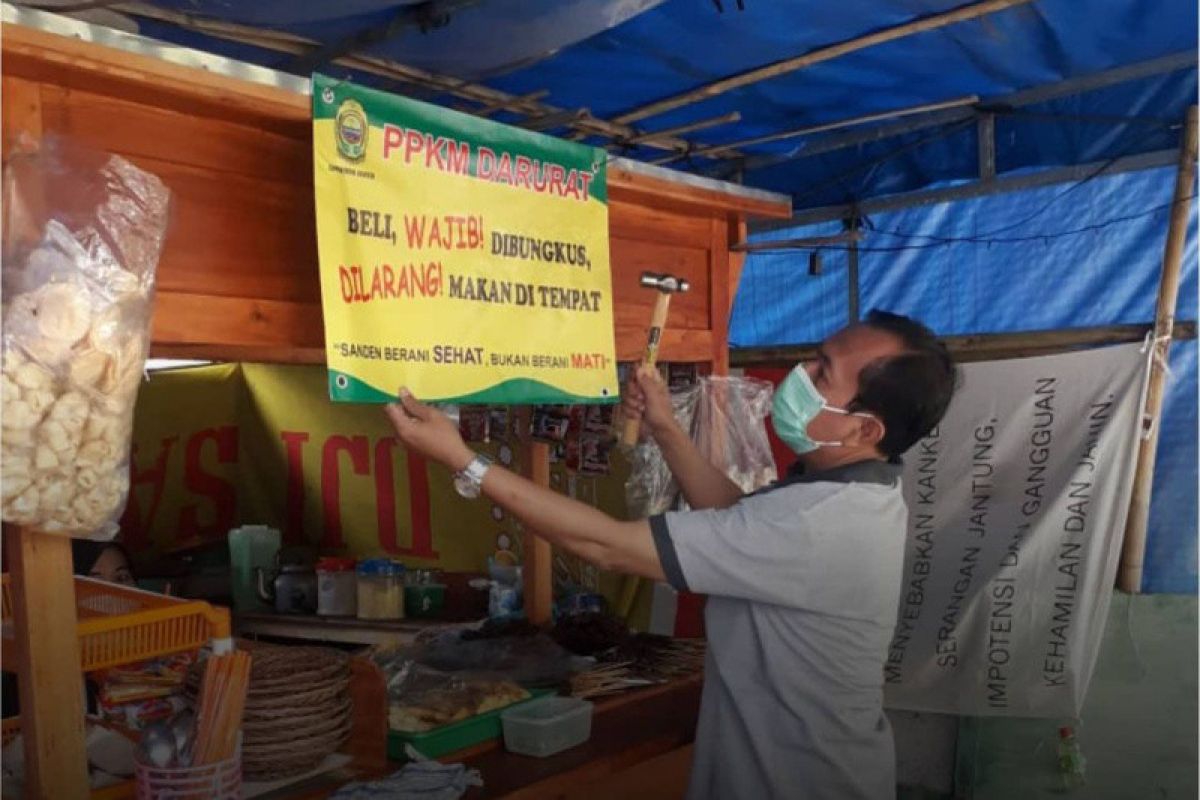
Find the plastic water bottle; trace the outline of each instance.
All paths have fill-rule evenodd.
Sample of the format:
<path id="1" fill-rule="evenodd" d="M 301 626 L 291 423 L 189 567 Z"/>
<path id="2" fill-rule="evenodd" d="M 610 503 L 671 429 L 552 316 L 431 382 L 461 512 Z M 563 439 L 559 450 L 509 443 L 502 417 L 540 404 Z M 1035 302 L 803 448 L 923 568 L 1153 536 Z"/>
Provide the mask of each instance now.
<path id="1" fill-rule="evenodd" d="M 1067 790 L 1082 787 L 1085 783 L 1085 770 L 1086 762 L 1072 728 L 1068 726 L 1064 726 L 1059 729 L 1058 756 L 1058 764 L 1062 787 Z"/>

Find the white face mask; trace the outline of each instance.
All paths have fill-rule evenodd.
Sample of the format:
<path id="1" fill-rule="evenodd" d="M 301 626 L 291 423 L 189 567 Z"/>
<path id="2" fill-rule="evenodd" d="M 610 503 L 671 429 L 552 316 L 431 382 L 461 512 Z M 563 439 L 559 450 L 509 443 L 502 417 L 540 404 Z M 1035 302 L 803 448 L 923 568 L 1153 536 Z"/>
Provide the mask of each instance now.
<path id="1" fill-rule="evenodd" d="M 849 416 L 872 418 L 872 414 L 860 413 L 829 405 L 814 385 L 804 365 L 798 365 L 778 386 L 773 397 L 772 422 L 778 436 L 797 454 L 803 454 L 825 447 L 841 447 L 844 443 L 840 441 L 817 441 L 807 433 L 807 427 L 815 417 L 823 411 Z"/>

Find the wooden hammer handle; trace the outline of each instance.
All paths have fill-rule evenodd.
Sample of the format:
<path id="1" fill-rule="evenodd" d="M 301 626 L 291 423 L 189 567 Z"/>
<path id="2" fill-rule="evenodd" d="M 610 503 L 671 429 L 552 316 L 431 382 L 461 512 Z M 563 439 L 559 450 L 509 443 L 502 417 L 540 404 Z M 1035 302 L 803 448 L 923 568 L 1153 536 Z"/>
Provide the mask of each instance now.
<path id="1" fill-rule="evenodd" d="M 671 294 L 663 292 L 658 295 L 652 314 L 648 337 L 647 346 L 641 364 L 647 366 L 655 366 L 657 362 L 658 351 L 668 315 Z M 637 444 L 641 419 L 632 417 L 625 420 L 621 441 L 623 445 L 631 447 Z M 632 380 L 637 380 L 635 375 Z"/>

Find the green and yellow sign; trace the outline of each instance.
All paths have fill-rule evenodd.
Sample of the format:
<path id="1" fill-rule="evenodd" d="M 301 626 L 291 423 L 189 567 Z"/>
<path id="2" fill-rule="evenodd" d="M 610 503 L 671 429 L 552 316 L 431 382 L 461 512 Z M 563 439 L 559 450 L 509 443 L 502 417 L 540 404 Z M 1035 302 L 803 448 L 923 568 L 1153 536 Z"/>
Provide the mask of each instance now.
<path id="1" fill-rule="evenodd" d="M 444 402 L 510 404 L 616 403 L 617 388 L 608 239 L 606 152 L 317 75 L 313 79 L 314 184 L 330 398 L 339 402 L 386 402 L 404 385 L 422 399 Z"/>

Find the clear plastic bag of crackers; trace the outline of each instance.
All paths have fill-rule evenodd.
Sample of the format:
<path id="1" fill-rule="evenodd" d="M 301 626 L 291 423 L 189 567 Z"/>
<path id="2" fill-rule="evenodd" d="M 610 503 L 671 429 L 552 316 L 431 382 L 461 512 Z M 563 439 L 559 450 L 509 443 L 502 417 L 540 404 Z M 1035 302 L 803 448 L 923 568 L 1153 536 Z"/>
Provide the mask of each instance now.
<path id="1" fill-rule="evenodd" d="M 2 310 L 0 476 L 3 521 L 77 538 L 111 539 L 126 503 L 132 417 L 148 348 L 156 269 L 168 224 L 169 192 L 161 180 L 121 158 L 57 139 L 45 139 L 35 148 L 22 142 L 3 169 L 3 306 Z"/>

